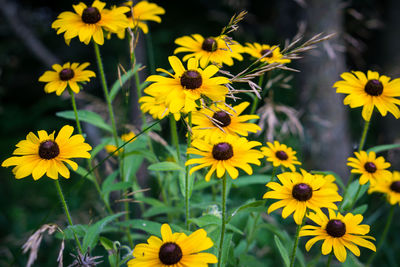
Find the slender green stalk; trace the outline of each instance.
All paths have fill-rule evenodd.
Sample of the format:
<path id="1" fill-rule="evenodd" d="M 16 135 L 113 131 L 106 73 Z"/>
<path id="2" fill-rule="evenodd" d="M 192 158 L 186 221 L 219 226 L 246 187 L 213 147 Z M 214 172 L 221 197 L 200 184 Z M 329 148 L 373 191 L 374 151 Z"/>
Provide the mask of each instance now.
<path id="1" fill-rule="evenodd" d="M 185 222 L 187 230 L 189 230 L 189 220 L 188 220 L 190 216 L 189 195 L 189 181 L 190 177 L 189 172 L 189 166 L 186 166 L 185 181 Z M 188 114 L 188 126 L 187 143 L 187 147 L 188 149 L 191 145 L 191 138 L 192 118 L 192 114 L 190 111 Z M 190 159 L 190 158 L 189 154 L 187 154 L 186 162 L 187 161 Z"/>
<path id="2" fill-rule="evenodd" d="M 75 96 L 72 90 L 68 87 L 68 91 L 71 97 L 71 101 L 74 112 L 77 128 L 80 135 L 83 135 L 83 133 L 79 118 L 78 113 L 77 107 L 75 99 Z M 92 178 L 93 184 L 94 182 L 95 187 L 104 203 L 107 211 L 110 215 L 111 214 L 113 213 L 111 208 L 107 201 L 104 200 L 104 197 L 101 191 L 101 189 L 96 177 L 93 180 Z M 91 168 L 92 164 L 92 163 L 91 159 L 87 159 L 87 164 L 89 169 Z"/>
<path id="3" fill-rule="evenodd" d="M 273 170 L 272 170 L 270 182 L 272 182 L 274 179 L 277 169 L 277 167 L 273 167 Z"/>
<path id="4" fill-rule="evenodd" d="M 304 217 L 301 224 L 297 226 L 296 233 L 294 241 L 294 243 L 291 256 L 290 267 L 293 267 L 295 263 L 296 253 L 296 249 L 297 251 L 298 244 L 300 237 L 299 235 L 301 227 L 303 226 L 305 219 L 305 215 Z"/>
<path id="5" fill-rule="evenodd" d="M 359 183 L 357 191 L 354 197 L 351 205 L 349 209 L 347 210 L 351 211 L 355 205 L 356 203 L 362 187 Z"/>
<path id="6" fill-rule="evenodd" d="M 109 98 L 109 93 L 105 75 L 103 64 L 100 53 L 99 46 L 94 42 L 93 41 L 96 58 L 98 65 L 101 81 L 104 93 L 108 108 L 110 118 L 112 126 L 114 140 L 117 147 L 119 146 L 117 130 L 115 120 L 113 109 L 110 97 Z"/>
<path id="7" fill-rule="evenodd" d="M 176 149 L 177 153 L 177 157 L 178 163 L 181 159 L 181 156 L 179 146 L 179 141 L 177 129 L 177 125 L 174 116 L 171 114 L 169 114 L 170 126 L 172 141 L 172 142 Z"/>
<path id="8" fill-rule="evenodd" d="M 333 251 L 332 251 L 329 256 L 328 259 L 326 267 L 330 267 L 333 257 Z"/>
<path id="9" fill-rule="evenodd" d="M 369 121 L 365 121 L 365 122 L 362 134 L 360 141 L 360 146 L 359 144 L 358 152 L 362 151 L 364 147 L 367 135 L 367 134 L 369 127 L 370 123 Z"/>
<path id="10" fill-rule="evenodd" d="M 75 98 L 75 96 L 72 90 L 68 87 L 68 91 L 70 95 L 71 99 L 71 101 L 74 112 L 76 123 L 78 130 L 79 134 L 83 135 L 82 134 L 82 130 L 78 114 L 77 109 Z"/>
<path id="11" fill-rule="evenodd" d="M 386 238 L 391 225 L 396 205 L 391 205 L 391 206 L 388 217 L 386 221 L 386 224 L 382 234 L 379 242 L 376 249 L 376 252 L 371 255 L 368 260 L 366 266 L 370 266 L 372 263 L 374 259 L 379 252 Z"/>
<path id="12" fill-rule="evenodd" d="M 68 207 L 63 194 L 60 184 L 58 179 L 55 180 L 56 188 L 58 193 L 64 209 L 68 222 L 71 227 L 73 226 L 73 223 L 69 212 Z M 76 243 L 81 253 L 84 253 L 80 242 L 76 234 L 73 229 L 71 229 L 73 233 Z"/>
<path id="13" fill-rule="evenodd" d="M 222 266 L 221 265 L 223 245 L 225 233 L 226 223 L 226 197 L 227 199 L 226 192 L 226 183 L 227 183 L 226 179 L 226 175 L 223 175 L 222 180 L 222 184 L 221 203 L 222 208 L 221 221 L 221 229 L 220 242 L 218 256 L 218 267 Z"/>

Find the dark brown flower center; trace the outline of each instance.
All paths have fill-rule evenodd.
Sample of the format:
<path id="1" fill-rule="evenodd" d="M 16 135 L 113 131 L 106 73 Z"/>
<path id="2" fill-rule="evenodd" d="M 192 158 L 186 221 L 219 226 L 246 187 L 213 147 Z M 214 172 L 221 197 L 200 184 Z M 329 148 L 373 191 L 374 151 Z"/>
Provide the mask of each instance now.
<path id="1" fill-rule="evenodd" d="M 378 96 L 382 94 L 383 90 L 383 85 L 379 80 L 373 79 L 372 80 L 368 80 L 364 88 L 364 91 L 368 94 L 372 96 Z"/>
<path id="2" fill-rule="evenodd" d="M 82 15 L 81 17 L 83 22 L 89 24 L 94 24 L 101 20 L 101 15 L 99 11 L 96 7 L 88 7 L 83 10 Z"/>
<path id="3" fill-rule="evenodd" d="M 43 141 L 39 146 L 39 152 L 38 152 L 40 157 L 47 160 L 52 159 L 58 156 L 60 152 L 58 145 L 54 141 L 50 140 L 46 140 L 48 141 Z"/>
<path id="4" fill-rule="evenodd" d="M 395 192 L 398 193 L 400 193 L 400 181 L 394 181 L 396 182 L 392 182 L 391 186 L 390 184 L 390 189 Z"/>
<path id="5" fill-rule="evenodd" d="M 294 186 L 292 190 L 292 196 L 299 201 L 305 201 L 309 200 L 312 196 L 312 194 L 313 192 L 311 187 L 307 184 L 303 183 L 299 183 Z"/>
<path id="6" fill-rule="evenodd" d="M 229 114 L 223 111 L 217 111 L 219 112 L 215 112 L 213 116 L 213 119 L 217 120 L 217 122 L 214 121 L 213 123 L 218 126 L 222 127 L 226 127 L 226 126 L 230 125 L 231 121 L 231 118 Z"/>
<path id="7" fill-rule="evenodd" d="M 223 142 L 214 145 L 212 151 L 213 158 L 217 160 L 227 160 L 233 157 L 233 150 L 232 146 L 229 143 Z"/>
<path id="8" fill-rule="evenodd" d="M 59 72 L 59 77 L 62 81 L 66 81 L 72 79 L 74 76 L 74 71 L 72 69 L 68 68 L 65 68 Z"/>
<path id="9" fill-rule="evenodd" d="M 202 49 L 209 52 L 213 52 L 217 50 L 218 46 L 216 41 L 212 38 L 207 38 L 203 41 L 202 45 Z"/>
<path id="10" fill-rule="evenodd" d="M 266 54 L 267 53 L 269 53 L 268 55 L 264 56 L 266 57 L 270 57 L 269 58 L 273 56 L 273 53 L 271 51 L 270 49 L 265 49 L 261 51 L 261 54 L 262 56 Z M 270 54 L 269 52 L 271 52 Z"/>
<path id="11" fill-rule="evenodd" d="M 286 152 L 282 151 L 277 151 L 275 154 L 276 157 L 281 160 L 287 160 L 288 158 L 288 156 Z"/>
<path id="12" fill-rule="evenodd" d="M 346 232 L 346 225 L 341 220 L 333 219 L 329 221 L 326 227 L 326 231 L 330 236 L 338 238 L 338 237 L 342 237 Z"/>
<path id="13" fill-rule="evenodd" d="M 364 164 L 364 166 L 365 170 L 369 173 L 374 173 L 378 170 L 377 169 L 376 165 L 372 162 L 368 162 Z"/>
<path id="14" fill-rule="evenodd" d="M 198 71 L 192 70 L 187 70 L 189 71 L 185 71 L 181 77 L 180 80 L 181 85 L 186 89 L 196 89 L 202 86 L 202 77 Z"/>
<path id="15" fill-rule="evenodd" d="M 165 265 L 174 265 L 178 263 L 181 260 L 182 256 L 182 252 L 181 248 L 175 243 L 170 242 L 166 243 L 165 243 L 160 247 L 159 252 L 159 258 L 161 262 Z"/>

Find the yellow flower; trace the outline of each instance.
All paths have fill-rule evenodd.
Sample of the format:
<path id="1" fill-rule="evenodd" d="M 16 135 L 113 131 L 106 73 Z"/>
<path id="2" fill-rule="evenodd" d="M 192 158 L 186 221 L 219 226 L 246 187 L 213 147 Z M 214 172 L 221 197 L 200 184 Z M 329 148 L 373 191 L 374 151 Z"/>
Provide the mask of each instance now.
<path id="1" fill-rule="evenodd" d="M 294 172 L 287 172 L 277 175 L 277 177 L 281 183 L 273 182 L 269 182 L 266 186 L 272 190 L 264 194 L 263 199 L 281 199 L 268 207 L 268 213 L 283 207 L 282 216 L 284 219 L 294 212 L 293 217 L 296 224 L 301 225 L 304 217 L 306 215 L 307 209 L 311 209 L 317 211 L 324 207 L 326 208 L 337 209 L 335 202 L 343 200 L 342 198 L 331 184 L 332 182 L 320 176 L 315 177 L 315 176 L 302 170 L 302 173 Z"/>
<path id="2" fill-rule="evenodd" d="M 370 194 L 374 192 L 377 192 L 385 194 L 387 198 L 387 201 L 392 205 L 394 205 L 398 203 L 400 206 L 400 172 L 396 171 L 394 171 L 391 177 L 383 177 L 376 180 L 376 183 L 370 186 L 368 192 Z"/>
<path id="3" fill-rule="evenodd" d="M 344 216 L 339 213 L 336 214 L 333 210 L 329 209 L 329 219 L 322 211 L 318 211 L 315 213 L 310 213 L 307 217 L 317 224 L 318 226 L 306 225 L 301 228 L 299 235 L 302 236 L 315 236 L 308 241 L 305 246 L 305 247 L 308 252 L 317 241 L 324 240 L 321 251 L 323 255 L 331 254 L 332 249 L 335 256 L 340 262 L 345 262 L 347 254 L 346 248 L 350 250 L 356 257 L 360 256 L 360 251 L 357 245 L 376 251 L 376 248 L 374 244 L 366 239 L 375 240 L 373 237 L 365 235 L 370 232 L 370 226 L 364 224 L 360 225 L 363 219 L 363 216 L 359 214 L 355 215 L 348 213 Z"/>
<path id="4" fill-rule="evenodd" d="M 38 137 L 32 131 L 27 135 L 26 139 L 17 143 L 17 149 L 14 150 L 13 155 L 16 155 L 5 160 L 2 164 L 3 167 L 16 166 L 12 169 L 16 179 L 20 179 L 29 176 L 31 173 L 34 180 L 40 179 L 44 174 L 53 179 L 58 179 L 58 173 L 65 178 L 70 178 L 70 172 L 64 163 L 67 163 L 75 171 L 79 166 L 69 158 L 89 158 L 92 156 L 87 152 L 92 149 L 90 145 L 84 142 L 84 138 L 81 134 L 72 135 L 74 127 L 67 125 L 61 129 L 56 137 L 54 137 L 54 132 L 50 134 L 43 130 L 38 131 Z"/>
<path id="5" fill-rule="evenodd" d="M 160 120 L 166 116 L 170 115 L 169 109 L 166 105 L 164 101 L 161 101 L 160 97 L 154 96 L 144 96 L 139 99 L 140 107 L 143 113 L 149 113 L 154 119 L 158 119 Z M 176 121 L 180 120 L 181 115 L 180 112 L 175 112 L 177 113 L 173 113 L 173 115 Z"/>
<path id="6" fill-rule="evenodd" d="M 258 59 L 265 55 L 267 53 L 271 51 L 273 51 L 272 52 L 261 59 L 260 62 L 265 62 L 269 64 L 274 63 L 278 63 L 282 64 L 289 63 L 292 61 L 289 59 L 283 58 L 283 56 L 280 52 L 280 48 L 276 46 L 271 46 L 266 44 L 252 43 L 254 44 L 248 43 L 247 42 L 244 48 L 244 52 L 249 54 L 253 57 Z"/>
<path id="7" fill-rule="evenodd" d="M 192 147 L 187 150 L 187 154 L 195 154 L 201 156 L 201 157 L 188 160 L 185 165 L 200 164 L 190 169 L 190 174 L 200 169 L 211 166 L 205 177 L 206 182 L 210 180 L 213 173 L 216 171 L 217 177 L 221 178 L 227 171 L 233 180 L 238 177 L 239 173 L 236 168 L 240 168 L 250 175 L 253 173 L 252 167 L 248 163 L 259 165 L 261 164 L 259 159 L 263 157 L 261 152 L 253 148 L 262 144 L 255 141 L 248 141 L 246 138 L 229 135 L 224 136 L 226 137 L 212 140 L 209 142 L 199 139 L 193 140 Z"/>
<path id="8" fill-rule="evenodd" d="M 133 9 L 128 12 L 124 14 L 128 17 L 129 23 L 129 27 L 133 29 L 137 27 L 140 28 L 146 35 L 148 32 L 148 27 L 145 21 L 152 21 L 160 23 L 162 19 L 158 16 L 165 14 L 165 10 L 161 7 L 154 3 L 150 3 L 147 1 L 141 1 L 134 5 L 133 6 L 133 1 L 126 1 L 123 5 Z"/>
<path id="9" fill-rule="evenodd" d="M 298 161 L 296 155 L 295 157 L 296 152 L 291 147 L 287 147 L 285 144 L 281 144 L 277 141 L 273 141 L 275 143 L 267 142 L 268 147 L 262 147 L 261 149 L 264 154 L 267 158 L 267 161 L 271 162 L 275 168 L 276 167 L 283 166 L 283 167 L 288 168 L 292 171 L 296 169 L 294 165 L 301 165 L 301 162 Z"/>
<path id="10" fill-rule="evenodd" d="M 225 101 L 225 96 L 229 89 L 223 85 L 229 83 L 229 79 L 225 77 L 213 77 L 218 71 L 218 67 L 212 65 L 205 68 L 204 70 L 198 67 L 198 60 L 191 58 L 188 62 L 186 71 L 181 61 L 175 56 L 170 56 L 168 59 L 171 66 L 175 74 L 172 74 L 163 69 L 159 68 L 156 70 L 166 73 L 172 77 L 167 77 L 160 75 L 152 75 L 148 77 L 146 81 L 154 82 L 143 91 L 149 95 L 157 98 L 155 103 L 161 103 L 166 106 L 171 113 L 185 112 L 185 113 L 196 110 L 199 105 L 195 102 L 203 97 L 207 97 L 214 101 Z"/>
<path id="11" fill-rule="evenodd" d="M 54 92 L 58 95 L 61 95 L 67 86 L 75 93 L 79 93 L 80 89 L 78 83 L 86 82 L 90 81 L 90 78 L 97 76 L 94 72 L 89 70 L 85 70 L 86 67 L 90 65 L 90 63 L 86 62 L 80 65 L 77 63 L 73 63 L 67 62 L 62 66 L 58 64 L 54 64 L 52 67 L 54 71 L 46 71 L 39 79 L 40 82 L 47 82 L 44 89 L 46 93 L 50 93 Z"/>
<path id="12" fill-rule="evenodd" d="M 64 33 L 64 37 L 67 44 L 69 44 L 71 39 L 78 36 L 80 41 L 88 45 L 93 37 L 94 42 L 100 45 L 104 44 L 104 35 L 103 30 L 116 33 L 130 26 L 128 20 L 124 14 L 131 11 L 128 7 L 118 7 L 111 10 L 104 8 L 106 3 L 97 0 L 89 7 L 82 2 L 76 5 L 73 5 L 73 8 L 76 13 L 67 11 L 68 12 L 62 12 L 52 24 L 52 28 L 57 29 L 57 34 Z"/>
<path id="13" fill-rule="evenodd" d="M 376 158 L 376 153 L 372 151 L 368 153 L 364 151 L 354 153 L 356 157 L 354 158 L 352 157 L 348 158 L 348 162 L 347 165 L 353 168 L 351 171 L 353 173 L 361 174 L 359 181 L 360 185 L 364 185 L 369 181 L 372 186 L 377 180 L 384 178 L 391 178 L 392 173 L 386 169 L 390 167 L 390 163 L 386 162 L 382 156 Z"/>
<path id="14" fill-rule="evenodd" d="M 208 108 L 204 108 L 199 111 L 192 112 L 192 121 L 193 125 L 192 130 L 194 136 L 208 140 L 213 140 L 225 136 L 226 134 L 235 135 L 248 136 L 249 131 L 254 133 L 262 129 L 257 124 L 247 122 L 248 120 L 257 119 L 260 117 L 256 115 L 240 115 L 249 105 L 249 102 L 242 102 L 241 104 L 231 107 L 226 106 L 225 104 L 219 103 L 212 105 Z"/>
<path id="15" fill-rule="evenodd" d="M 199 34 L 194 34 L 190 36 L 184 36 L 176 39 L 175 43 L 180 46 L 174 50 L 174 54 L 185 52 L 190 53 L 183 57 L 183 61 L 185 61 L 192 57 L 194 57 L 200 61 L 200 65 L 203 69 L 205 67 L 210 63 L 220 65 L 226 64 L 224 65 L 232 66 L 234 62 L 233 59 L 235 59 L 240 61 L 244 60 L 241 54 L 243 52 L 243 48 L 240 44 L 236 42 L 231 40 L 232 44 L 227 45 L 227 44 L 224 40 L 225 36 L 215 37 L 211 37 L 205 38 Z"/>
<path id="16" fill-rule="evenodd" d="M 206 267 L 208 264 L 217 263 L 218 261 L 215 255 L 203 251 L 213 247 L 213 242 L 207 235 L 206 231 L 202 229 L 197 230 L 188 236 L 184 233 L 172 233 L 170 226 L 167 224 L 163 224 L 161 228 L 161 239 L 155 236 L 151 236 L 146 243 L 137 244 L 133 251 L 133 256 L 134 258 L 127 263 L 128 267 L 172 267 L 199 266 Z"/>
<path id="17" fill-rule="evenodd" d="M 135 137 L 135 135 L 131 130 L 129 133 L 123 134 L 121 136 L 121 140 L 125 143 L 129 141 L 129 144 L 137 139 L 130 140 Z M 117 149 L 117 146 L 108 144 L 110 145 L 106 145 L 104 148 L 107 152 L 111 154 L 112 153 Z M 114 153 L 114 155 L 118 155 L 124 151 L 124 148 L 120 148 L 117 152 Z"/>
<path id="18" fill-rule="evenodd" d="M 332 86 L 337 88 L 335 92 L 340 93 L 348 94 L 344 100 L 344 104 L 348 105 L 352 108 L 363 107 L 362 112 L 362 116 L 365 121 L 370 121 L 375 106 L 382 116 L 386 116 L 387 112 L 392 113 L 396 118 L 400 118 L 400 110 L 396 105 L 400 105 L 400 99 L 395 98 L 400 96 L 400 79 L 395 79 L 391 81 L 389 77 L 383 75 L 379 76 L 378 72 L 368 71 L 366 76 L 363 72 L 357 71 L 353 71 L 352 73 L 346 72 L 341 75 L 342 80 L 337 82 Z"/>

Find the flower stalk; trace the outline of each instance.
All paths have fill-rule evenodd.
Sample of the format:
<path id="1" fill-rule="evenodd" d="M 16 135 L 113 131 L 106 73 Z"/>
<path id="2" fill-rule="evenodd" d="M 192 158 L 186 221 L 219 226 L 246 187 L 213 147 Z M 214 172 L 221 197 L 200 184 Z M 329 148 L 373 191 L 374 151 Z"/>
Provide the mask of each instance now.
<path id="1" fill-rule="evenodd" d="M 222 208 L 221 221 L 221 228 L 220 243 L 218 253 L 218 267 L 222 266 L 221 264 L 222 257 L 222 253 L 224 240 L 226 224 L 226 197 L 227 199 L 226 192 L 227 183 L 226 178 L 226 173 L 222 178 L 221 180 L 222 184 L 221 203 Z"/>
<path id="2" fill-rule="evenodd" d="M 189 204 L 190 206 L 189 197 L 189 181 L 190 177 L 189 170 L 189 166 L 186 166 L 185 181 L 185 221 L 186 229 L 190 230 L 189 229 L 189 225 L 190 209 Z M 192 119 L 192 114 L 190 111 L 188 114 L 188 126 L 187 143 L 187 147 L 188 149 L 191 145 L 191 139 Z M 186 161 L 188 161 L 190 159 L 190 155 L 188 153 Z"/>
<path id="3" fill-rule="evenodd" d="M 290 261 L 290 267 L 294 267 L 296 255 L 296 251 L 297 251 L 298 244 L 300 237 L 299 235 L 301 227 L 304 225 L 305 220 L 306 216 L 304 216 L 304 217 L 301 224 L 297 226 L 294 242 L 291 256 Z"/>
<path id="4" fill-rule="evenodd" d="M 64 209 L 69 225 L 72 227 L 74 226 L 72 219 L 70 215 L 68 207 L 63 194 L 58 178 L 55 181 L 56 188 Z M 74 230 L 71 227 L 72 233 L 73 231 L 74 238 L 79 249 L 81 253 L 84 253 L 83 249 L 79 240 Z"/>

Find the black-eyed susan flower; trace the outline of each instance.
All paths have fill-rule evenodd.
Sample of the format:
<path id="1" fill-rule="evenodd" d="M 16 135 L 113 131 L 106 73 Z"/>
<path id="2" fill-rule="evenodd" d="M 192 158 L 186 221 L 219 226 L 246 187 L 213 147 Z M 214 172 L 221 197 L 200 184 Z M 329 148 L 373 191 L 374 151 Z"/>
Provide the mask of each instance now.
<path id="1" fill-rule="evenodd" d="M 225 77 L 219 76 L 213 77 L 218 71 L 218 67 L 213 65 L 207 66 L 204 70 L 198 66 L 198 60 L 194 58 L 189 59 L 187 65 L 187 69 L 185 69 L 181 61 L 175 56 L 170 56 L 168 59 L 171 66 L 175 74 L 172 74 L 163 69 L 159 68 L 156 70 L 166 73 L 172 77 L 167 77 L 160 75 L 152 75 L 148 77 L 146 81 L 153 82 L 143 91 L 147 94 L 157 98 L 156 101 L 164 104 L 168 108 L 169 112 L 174 113 L 183 112 L 187 113 L 195 110 L 199 105 L 195 102 L 204 96 L 207 97 L 213 101 L 225 101 L 225 96 L 228 91 L 227 87 L 223 85 L 229 83 L 229 79 Z"/>
<path id="2" fill-rule="evenodd" d="M 207 236 L 207 232 L 201 228 L 188 236 L 184 233 L 172 233 L 170 226 L 167 224 L 163 224 L 161 228 L 161 239 L 155 236 L 151 236 L 147 241 L 147 243 L 143 243 L 136 245 L 133 251 L 133 259 L 128 262 L 128 267 L 169 267 L 201 266 L 205 267 L 218 261 L 215 255 L 205 252 L 201 252 L 210 248 L 214 245 L 211 239 Z"/>
<path id="3" fill-rule="evenodd" d="M 132 139 L 136 136 L 132 131 L 129 132 L 121 135 L 121 139 L 124 143 L 128 142 L 130 143 L 134 141 L 136 139 Z M 107 145 L 103 148 L 109 153 L 113 153 L 117 148 L 117 146 L 110 144 L 108 145 Z M 114 155 L 118 155 L 125 149 L 121 148 L 116 152 L 115 151 Z"/>
<path id="4" fill-rule="evenodd" d="M 38 136 L 31 132 L 27 135 L 26 139 L 19 142 L 13 153 L 14 156 L 7 159 L 2 163 L 2 167 L 16 166 L 12 169 L 16 179 L 20 179 L 29 176 L 31 173 L 34 180 L 39 180 L 45 173 L 49 178 L 58 179 L 58 173 L 65 178 L 70 178 L 70 172 L 65 163 L 66 163 L 75 171 L 79 166 L 70 158 L 90 158 L 90 153 L 88 152 L 92 149 L 90 145 L 84 142 L 84 138 L 81 134 L 72 135 L 74 130 L 72 126 L 66 125 L 61 129 L 56 138 L 54 132 L 50 134 L 43 130 L 38 131 Z"/>
<path id="5" fill-rule="evenodd" d="M 241 115 L 245 109 L 249 106 L 249 102 L 243 102 L 238 105 L 231 107 L 229 107 L 222 103 L 218 103 L 207 108 L 204 108 L 199 111 L 192 112 L 192 121 L 193 125 L 192 130 L 194 138 L 201 138 L 209 140 L 220 138 L 227 134 L 245 136 L 250 132 L 254 133 L 261 130 L 259 126 L 253 123 L 247 121 L 260 118 L 258 115 Z"/>
<path id="6" fill-rule="evenodd" d="M 104 30 L 108 32 L 117 33 L 129 26 L 129 22 L 125 14 L 125 13 L 130 12 L 129 8 L 125 6 L 115 8 L 111 10 L 104 8 L 106 3 L 96 0 L 89 7 L 82 2 L 73 6 L 75 13 L 70 11 L 62 12 L 52 24 L 52 28 L 56 29 L 58 34 L 64 33 L 64 37 L 67 44 L 69 44 L 72 38 L 79 37 L 80 41 L 88 45 L 92 38 L 94 42 L 100 45 L 104 43 Z"/>
<path id="7" fill-rule="evenodd" d="M 331 184 L 332 182 L 320 176 L 316 177 L 308 172 L 302 171 L 301 173 L 295 172 L 287 172 L 277 175 L 277 177 L 280 182 L 269 182 L 266 186 L 272 190 L 264 194 L 263 198 L 266 199 L 281 199 L 280 200 L 270 205 L 267 212 L 270 213 L 275 210 L 283 207 L 282 216 L 284 219 L 294 212 L 293 217 L 296 224 L 301 225 L 308 208 L 315 211 L 325 208 L 337 209 L 335 202 L 343 200 L 342 198 Z"/>
<path id="8" fill-rule="evenodd" d="M 376 153 L 372 151 L 367 153 L 366 151 L 354 152 L 356 158 L 352 157 L 348 158 L 348 162 L 347 165 L 353 168 L 351 171 L 352 173 L 361 174 L 359 181 L 360 185 L 364 185 L 369 181 L 372 186 L 377 180 L 384 178 L 390 178 L 392 174 L 389 170 L 385 170 L 391 166 L 391 164 L 385 161 L 385 159 L 381 156 L 377 158 Z"/>
<path id="9" fill-rule="evenodd" d="M 382 193 L 386 195 L 387 200 L 391 205 L 400 204 L 400 172 L 396 171 L 394 171 L 391 177 L 383 177 L 376 180 L 376 183 L 372 184 L 369 188 L 368 193 L 370 194 L 375 192 Z"/>
<path id="10" fill-rule="evenodd" d="M 165 14 L 165 10 L 161 7 L 154 3 L 150 3 L 147 1 L 141 1 L 133 5 L 133 1 L 128 1 L 122 4 L 130 8 L 130 10 L 125 14 L 129 21 L 129 28 L 133 29 L 135 28 L 139 28 L 146 34 L 149 32 L 148 27 L 145 21 L 152 21 L 160 23 L 161 21 L 160 15 Z M 120 37 L 124 38 L 121 35 Z"/>
<path id="11" fill-rule="evenodd" d="M 277 167 L 282 166 L 286 168 L 288 168 L 292 171 L 295 171 L 296 168 L 295 165 L 301 165 L 301 162 L 299 162 L 296 156 L 296 151 L 295 151 L 290 147 L 286 146 L 285 144 L 281 144 L 277 141 L 273 141 L 275 143 L 267 142 L 267 147 L 262 147 L 261 149 L 263 153 L 267 158 L 267 161 L 271 162 L 274 167 Z"/>
<path id="12" fill-rule="evenodd" d="M 183 52 L 188 54 L 183 57 L 183 61 L 187 61 L 189 58 L 194 57 L 200 61 L 200 66 L 203 68 L 210 64 L 224 65 L 232 66 L 234 62 L 233 58 L 240 61 L 244 60 L 241 54 L 243 51 L 243 47 L 237 42 L 230 40 L 229 48 L 224 40 L 225 36 L 215 37 L 211 37 L 205 38 L 199 34 L 192 34 L 194 35 L 180 37 L 175 40 L 175 43 L 180 46 L 174 50 L 174 54 Z"/>
<path id="13" fill-rule="evenodd" d="M 221 138 L 207 142 L 201 139 L 197 139 L 193 140 L 191 148 L 188 148 L 187 153 L 192 154 L 199 155 L 199 158 L 193 158 L 188 160 L 185 165 L 199 164 L 190 169 L 190 174 L 202 168 L 210 167 L 210 168 L 205 177 L 206 182 L 210 180 L 213 173 L 216 172 L 218 178 L 221 178 L 227 171 L 232 179 L 236 179 L 240 172 L 235 168 L 240 168 L 250 175 L 254 172 L 250 164 L 260 165 L 261 164 L 259 159 L 263 157 L 262 153 L 260 151 L 253 148 L 262 144 L 255 141 L 249 141 L 245 138 L 231 135 L 227 135 Z"/>
<path id="14" fill-rule="evenodd" d="M 392 113 L 396 118 L 400 118 L 400 110 L 396 105 L 400 105 L 400 99 L 396 98 L 400 96 L 400 79 L 389 80 L 391 79 L 384 75 L 380 76 L 378 72 L 368 71 L 366 76 L 363 72 L 357 71 L 353 71 L 352 73 L 348 72 L 341 74 L 342 81 L 337 81 L 333 86 L 337 88 L 335 92 L 347 94 L 344 100 L 344 104 L 348 105 L 352 108 L 363 107 L 362 112 L 362 116 L 365 121 L 370 121 L 375 106 L 382 116 L 386 116 L 387 112 Z"/>
<path id="15" fill-rule="evenodd" d="M 164 101 L 163 102 L 164 98 L 160 97 L 157 97 L 157 95 L 153 96 L 144 96 L 139 99 L 140 107 L 143 113 L 148 113 L 155 119 L 156 119 L 160 120 L 166 116 L 168 116 L 170 113 L 169 109 Z M 173 113 L 173 115 L 176 121 L 180 120 L 181 116 L 181 112 L 175 112 L 177 113 Z"/>
<path id="16" fill-rule="evenodd" d="M 75 93 L 79 93 L 80 90 L 79 83 L 88 82 L 91 77 L 95 77 L 97 75 L 92 71 L 85 69 L 91 64 L 87 62 L 81 64 L 77 63 L 72 63 L 68 62 L 63 65 L 55 64 L 51 67 L 54 69 L 50 71 L 46 71 L 43 75 L 39 77 L 39 82 L 47 82 L 44 89 L 46 93 L 51 93 L 55 92 L 57 95 L 61 95 L 68 86 Z"/>
<path id="17" fill-rule="evenodd" d="M 265 56 L 259 61 L 261 62 L 265 62 L 269 64 L 274 63 L 278 63 L 282 64 L 289 63 L 292 61 L 290 59 L 284 58 L 280 51 L 280 48 L 276 46 L 271 46 L 266 44 L 252 43 L 246 43 L 246 45 L 244 48 L 244 52 L 251 55 L 253 57 L 257 59 L 263 57 L 261 56 Z"/>
<path id="18" fill-rule="evenodd" d="M 318 241 L 323 240 L 322 248 L 321 250 L 323 255 L 331 254 L 332 249 L 335 256 L 340 262 L 345 262 L 347 254 L 346 248 L 350 250 L 355 256 L 360 256 L 360 251 L 358 246 L 360 246 L 376 251 L 375 245 L 367 239 L 376 240 L 370 236 L 366 236 L 370 230 L 370 226 L 365 224 L 359 224 L 363 221 L 363 216 L 359 214 L 354 215 L 348 212 L 345 216 L 339 213 L 336 214 L 333 210 L 329 209 L 329 219 L 322 211 L 318 211 L 315 213 L 310 213 L 307 217 L 317 224 L 317 226 L 309 225 L 302 226 L 299 236 L 314 236 L 305 245 L 307 251 L 309 251 L 314 244 Z"/>

